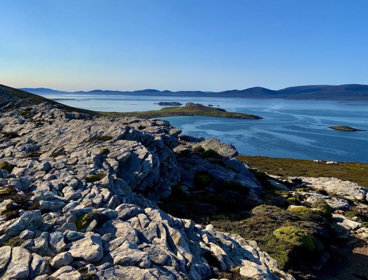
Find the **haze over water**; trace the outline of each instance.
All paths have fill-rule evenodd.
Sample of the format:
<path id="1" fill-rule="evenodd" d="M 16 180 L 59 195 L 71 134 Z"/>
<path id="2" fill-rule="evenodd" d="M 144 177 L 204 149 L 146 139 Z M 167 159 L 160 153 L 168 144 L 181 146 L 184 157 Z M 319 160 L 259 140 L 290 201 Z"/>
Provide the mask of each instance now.
<path id="1" fill-rule="evenodd" d="M 107 96 L 88 94 L 42 94 L 48 98 L 57 98 L 59 102 L 72 106 L 99 111 L 113 111 L 118 112 L 152 110 L 163 108 L 153 103 L 161 101 L 194 102 L 206 105 L 211 104 L 227 110 L 258 115 L 265 119 L 259 120 L 248 120 L 205 117 L 176 117 L 164 118 L 170 121 L 172 125 L 183 130 L 183 133 L 198 137 L 215 137 L 227 143 L 233 144 L 238 150 L 240 154 L 249 155 L 260 155 L 275 157 L 345 161 L 351 161 L 368 162 L 368 132 L 345 132 L 328 129 L 333 125 L 346 125 L 361 129 L 368 130 L 368 102 L 315 101 L 307 100 L 261 99 L 229 98 L 177 97 L 156 97 L 119 95 Z"/>

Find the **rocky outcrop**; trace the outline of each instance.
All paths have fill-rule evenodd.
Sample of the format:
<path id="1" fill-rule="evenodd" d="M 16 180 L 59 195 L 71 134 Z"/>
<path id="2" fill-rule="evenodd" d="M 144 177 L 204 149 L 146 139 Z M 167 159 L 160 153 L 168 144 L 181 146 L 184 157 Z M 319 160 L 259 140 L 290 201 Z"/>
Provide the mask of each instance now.
<path id="1" fill-rule="evenodd" d="M 36 106 L 2 111 L 0 117 L 0 157 L 2 164 L 0 184 L 0 241 L 0 279 L 46 279 L 50 276 L 60 279 L 84 279 L 89 276 L 95 279 L 209 279 L 221 272 L 229 272 L 237 268 L 241 276 L 256 279 L 294 279 L 279 269 L 277 263 L 254 242 L 246 241 L 239 236 L 218 232 L 211 225 L 203 226 L 196 224 L 191 220 L 176 218 L 159 209 L 156 202 L 170 195 L 173 185 L 184 185 L 195 190 L 194 178 L 206 170 L 214 185 L 229 183 L 238 188 L 249 190 L 255 200 L 262 189 L 261 185 L 244 164 L 235 159 L 236 149 L 214 140 L 199 143 L 203 149 L 216 151 L 221 158 L 199 154 L 192 148 L 201 140 L 182 137 L 179 130 L 173 127 L 166 121 L 129 118 L 111 119 L 66 111 L 54 105 L 41 104 Z"/>

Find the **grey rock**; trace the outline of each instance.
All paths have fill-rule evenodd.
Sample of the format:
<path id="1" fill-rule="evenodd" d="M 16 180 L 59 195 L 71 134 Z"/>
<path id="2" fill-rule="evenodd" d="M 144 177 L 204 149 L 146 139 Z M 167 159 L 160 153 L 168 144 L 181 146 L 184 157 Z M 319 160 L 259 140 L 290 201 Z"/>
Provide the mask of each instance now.
<path id="1" fill-rule="evenodd" d="M 91 233 L 86 233 L 86 235 L 84 238 L 77 241 L 72 242 L 72 245 L 69 251 L 74 258 L 80 258 L 92 263 L 97 262 L 102 259 L 103 255 L 103 253 L 102 240 L 100 235 Z M 85 249 L 88 248 L 88 250 Z"/>
<path id="2" fill-rule="evenodd" d="M 72 267 L 70 266 L 63 266 L 51 275 L 51 276 L 56 278 L 60 280 L 81 280 L 82 278 L 80 273 Z"/>
<path id="3" fill-rule="evenodd" d="M 27 279 L 29 275 L 30 269 L 31 254 L 25 249 L 21 247 L 14 247 L 12 250 L 10 263 L 8 265 L 5 271 L 1 277 L 1 279 Z"/>
<path id="4" fill-rule="evenodd" d="M 5 269 L 10 261 L 12 248 L 9 246 L 2 246 L 4 247 L 0 247 L 0 273 Z"/>
<path id="5" fill-rule="evenodd" d="M 73 262 L 73 258 L 70 252 L 64 252 L 57 255 L 52 259 L 50 263 L 52 267 L 57 269 L 58 268 L 69 265 L 70 264 Z"/>
<path id="6" fill-rule="evenodd" d="M 14 236 L 20 234 L 23 230 L 27 229 L 31 230 L 36 229 L 41 225 L 42 221 L 42 216 L 40 211 L 38 210 L 35 210 L 31 211 L 26 211 L 22 216 L 17 219 L 17 221 L 12 224 L 8 229 L 8 233 L 10 236 Z"/>
<path id="7" fill-rule="evenodd" d="M 66 245 L 64 241 L 64 236 L 62 232 L 58 231 L 50 233 L 49 238 L 49 243 L 50 249 L 57 253 L 64 251 L 66 247 Z"/>

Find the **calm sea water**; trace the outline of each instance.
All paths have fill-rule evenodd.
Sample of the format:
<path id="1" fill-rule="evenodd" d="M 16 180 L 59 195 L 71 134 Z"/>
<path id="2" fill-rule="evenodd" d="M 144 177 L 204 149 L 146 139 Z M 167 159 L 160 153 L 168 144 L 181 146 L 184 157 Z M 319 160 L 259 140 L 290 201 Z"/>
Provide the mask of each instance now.
<path id="1" fill-rule="evenodd" d="M 358 132 L 347 132 L 335 131 L 327 127 L 334 125 L 346 125 L 362 129 L 368 130 L 368 102 L 314 101 L 302 101 L 271 99 L 215 98 L 187 97 L 154 97 L 117 95 L 119 96 L 105 96 L 89 94 L 60 94 L 56 95 L 42 94 L 48 98 L 57 98 L 59 102 L 72 106 L 94 110 L 119 112 L 149 110 L 162 108 L 154 103 L 161 101 L 194 102 L 206 105 L 211 104 L 232 111 L 248 113 L 263 116 L 263 120 L 247 120 L 204 117 L 174 117 L 166 118 L 173 125 L 183 130 L 187 134 L 199 137 L 215 137 L 225 142 L 233 144 L 241 154 L 250 155 L 261 155 L 274 157 L 368 162 L 368 131 Z"/>

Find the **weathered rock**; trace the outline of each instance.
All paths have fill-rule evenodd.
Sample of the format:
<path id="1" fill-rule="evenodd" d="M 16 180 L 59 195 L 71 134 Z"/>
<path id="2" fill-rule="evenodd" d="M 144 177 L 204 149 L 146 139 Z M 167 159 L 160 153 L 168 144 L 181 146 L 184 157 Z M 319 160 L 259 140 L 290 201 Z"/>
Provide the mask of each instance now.
<path id="1" fill-rule="evenodd" d="M 64 252 L 57 255 L 52 259 L 50 263 L 53 268 L 58 268 L 69 265 L 70 264 L 73 262 L 73 258 L 70 252 Z"/>
<path id="2" fill-rule="evenodd" d="M 87 233 L 85 237 L 84 238 L 77 241 L 72 242 L 72 245 L 69 251 L 74 258 L 81 258 L 88 262 L 92 262 L 93 263 L 97 262 L 102 259 L 103 255 L 103 253 L 102 240 L 100 235 L 91 233 Z M 88 248 L 88 250 L 85 249 Z"/>
<path id="3" fill-rule="evenodd" d="M 31 255 L 27 250 L 21 247 L 14 247 L 12 250 L 11 255 L 11 259 L 6 269 L 1 276 L 1 279 L 28 279 L 30 267 Z"/>
<path id="4" fill-rule="evenodd" d="M 7 266 L 10 261 L 12 249 L 10 246 L 2 246 L 4 247 L 0 247 L 0 274 Z"/>
<path id="5" fill-rule="evenodd" d="M 213 138 L 209 138 L 197 144 L 195 147 L 201 147 L 206 150 L 210 149 L 215 151 L 222 156 L 231 158 L 236 156 L 238 153 L 235 147 L 229 144 L 222 143 L 222 142 L 217 139 Z"/>
<path id="6" fill-rule="evenodd" d="M 24 213 L 21 217 L 17 219 L 17 221 L 12 224 L 8 229 L 8 234 L 12 236 L 14 236 L 20 234 L 23 230 L 27 229 L 32 230 L 36 229 L 41 225 L 42 221 L 42 216 L 40 211 L 38 210 L 34 210 L 32 211 L 28 211 Z"/>

